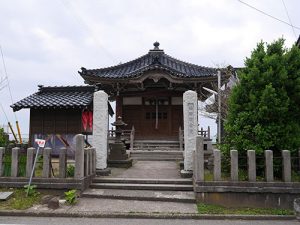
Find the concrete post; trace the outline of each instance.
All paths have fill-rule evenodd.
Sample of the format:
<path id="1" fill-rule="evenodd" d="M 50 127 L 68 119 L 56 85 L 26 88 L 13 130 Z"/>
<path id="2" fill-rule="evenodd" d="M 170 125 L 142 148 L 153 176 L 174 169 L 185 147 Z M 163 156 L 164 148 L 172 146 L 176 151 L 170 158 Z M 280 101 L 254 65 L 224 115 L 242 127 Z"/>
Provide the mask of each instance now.
<path id="1" fill-rule="evenodd" d="M 4 165 L 3 160 L 4 162 L 3 157 L 4 159 L 4 153 L 5 149 L 2 147 L 0 147 L 0 177 L 2 177 L 4 172 Z"/>
<path id="2" fill-rule="evenodd" d="M 99 169 L 103 169 L 107 168 L 107 155 L 108 147 L 107 149 L 108 143 L 107 139 L 108 119 L 108 95 L 103 91 L 99 91 L 94 93 L 93 105 L 93 146 L 95 147 L 96 151 L 96 156 L 97 160 L 96 163 L 96 168 Z"/>
<path id="3" fill-rule="evenodd" d="M 29 178 L 31 174 L 33 168 L 34 158 L 35 148 L 31 148 L 33 147 L 29 148 L 28 147 L 27 152 L 26 168 L 26 177 L 28 177 Z"/>
<path id="4" fill-rule="evenodd" d="M 94 147 L 92 150 L 92 158 L 93 156 L 92 163 L 93 164 L 92 171 L 94 175 L 96 172 L 96 151 Z"/>
<path id="5" fill-rule="evenodd" d="M 273 152 L 270 150 L 265 150 L 265 178 L 267 182 L 272 182 L 274 181 L 273 166 Z"/>
<path id="6" fill-rule="evenodd" d="M 88 152 L 89 154 L 89 149 L 85 148 L 84 151 L 84 175 L 87 176 L 89 175 L 89 156 Z"/>
<path id="7" fill-rule="evenodd" d="M 83 178 L 84 176 L 84 136 L 81 134 L 79 134 L 75 136 L 75 172 L 75 178 Z"/>
<path id="8" fill-rule="evenodd" d="M 93 163 L 93 159 L 92 148 L 90 148 L 88 152 L 89 156 L 89 175 L 92 175 L 93 173 L 92 169 Z"/>
<path id="9" fill-rule="evenodd" d="M 11 170 L 11 177 L 17 177 L 18 175 L 19 158 L 19 154 L 20 148 L 16 147 L 12 149 Z"/>
<path id="10" fill-rule="evenodd" d="M 203 141 L 204 143 L 204 138 L 201 136 L 197 136 L 196 139 L 196 150 L 194 154 L 195 158 L 194 156 L 195 163 L 194 161 L 194 178 L 196 182 L 199 181 L 204 181 L 204 146 Z"/>
<path id="11" fill-rule="evenodd" d="M 238 151 L 236 150 L 232 150 L 230 151 L 231 163 L 231 181 L 238 181 Z"/>
<path id="12" fill-rule="evenodd" d="M 251 182 L 255 182 L 256 180 L 256 154 L 254 150 L 248 150 L 247 153 L 247 157 L 248 173 L 248 181 Z"/>
<path id="13" fill-rule="evenodd" d="M 197 93 L 193 91 L 186 91 L 183 95 L 183 106 L 184 128 L 184 170 L 187 171 L 192 171 L 193 169 L 193 163 L 192 152 L 195 151 L 196 145 L 196 137 L 198 134 L 198 117 L 197 112 L 198 108 L 197 104 L 198 102 Z"/>
<path id="14" fill-rule="evenodd" d="M 63 148 L 60 148 L 59 157 L 59 178 L 66 178 L 67 164 L 67 157 L 66 152 L 67 154 L 67 149 L 65 147 L 61 147 Z"/>
<path id="15" fill-rule="evenodd" d="M 42 177 L 45 178 L 49 178 L 51 174 L 51 155 L 50 157 L 51 151 L 53 149 L 46 147 L 48 148 L 44 148 L 43 153 L 43 166 Z"/>
<path id="16" fill-rule="evenodd" d="M 283 181 L 286 182 L 291 182 L 291 160 L 290 151 L 288 150 L 283 150 L 282 153 L 282 169 L 283 175 L 282 173 Z"/>
<path id="17" fill-rule="evenodd" d="M 213 173 L 214 181 L 221 181 L 221 154 L 220 150 L 214 149 L 216 150 L 213 150 L 214 161 L 213 162 Z"/>

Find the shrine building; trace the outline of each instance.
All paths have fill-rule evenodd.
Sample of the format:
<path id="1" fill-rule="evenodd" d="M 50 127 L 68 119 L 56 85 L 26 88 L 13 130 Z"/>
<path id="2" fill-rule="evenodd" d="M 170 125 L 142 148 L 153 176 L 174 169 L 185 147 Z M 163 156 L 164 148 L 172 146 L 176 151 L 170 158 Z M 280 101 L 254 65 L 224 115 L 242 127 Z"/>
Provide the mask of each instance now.
<path id="1" fill-rule="evenodd" d="M 231 75 L 230 67 L 220 69 L 196 65 L 182 61 L 168 55 L 159 47 L 159 43 L 155 42 L 154 47 L 146 54 L 134 60 L 114 66 L 96 69 L 87 69 L 82 67 L 79 73 L 84 80 L 87 86 L 77 86 L 49 87 L 39 86 L 38 92 L 25 98 L 11 106 L 15 112 L 24 108 L 30 108 L 30 138 L 31 142 L 39 135 L 44 135 L 51 134 L 56 136 L 60 142 L 64 142 L 65 136 L 71 135 L 72 136 L 78 133 L 92 133 L 92 124 L 93 122 L 89 113 L 93 113 L 93 93 L 98 90 L 102 90 L 108 94 L 110 102 L 115 101 L 116 105 L 115 112 L 116 117 L 121 116 L 123 121 L 128 124 L 128 129 L 135 128 L 135 139 L 140 140 L 177 140 L 178 136 L 179 128 L 183 128 L 183 93 L 188 90 L 192 90 L 197 92 L 199 101 L 203 101 L 210 95 L 202 87 L 213 89 L 217 81 L 217 71 L 221 70 L 221 80 L 224 84 Z M 113 110 L 108 102 L 109 106 L 109 114 L 113 115 Z"/>

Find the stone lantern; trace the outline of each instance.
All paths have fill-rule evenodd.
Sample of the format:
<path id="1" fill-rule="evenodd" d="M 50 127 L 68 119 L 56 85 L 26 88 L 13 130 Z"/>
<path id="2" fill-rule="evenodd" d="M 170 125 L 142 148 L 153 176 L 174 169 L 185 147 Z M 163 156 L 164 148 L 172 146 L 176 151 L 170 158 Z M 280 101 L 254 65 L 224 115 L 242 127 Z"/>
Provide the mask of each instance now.
<path id="1" fill-rule="evenodd" d="M 132 166 L 132 160 L 126 152 L 126 147 L 121 138 L 122 138 L 123 129 L 127 124 L 123 122 L 121 117 L 116 118 L 118 119 L 111 125 L 116 127 L 115 132 L 115 142 L 110 144 L 109 145 L 110 152 L 108 158 L 108 165 L 112 167 L 116 167 L 127 168 Z"/>

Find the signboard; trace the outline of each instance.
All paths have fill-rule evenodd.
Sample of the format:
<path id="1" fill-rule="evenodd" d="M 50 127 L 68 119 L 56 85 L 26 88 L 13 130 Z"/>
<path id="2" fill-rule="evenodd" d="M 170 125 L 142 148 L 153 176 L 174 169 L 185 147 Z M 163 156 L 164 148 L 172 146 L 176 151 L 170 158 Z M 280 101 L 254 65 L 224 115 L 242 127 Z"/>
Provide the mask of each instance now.
<path id="1" fill-rule="evenodd" d="M 45 144 L 46 141 L 42 139 L 35 139 L 35 143 L 37 143 L 39 147 L 40 147 L 44 148 Z"/>

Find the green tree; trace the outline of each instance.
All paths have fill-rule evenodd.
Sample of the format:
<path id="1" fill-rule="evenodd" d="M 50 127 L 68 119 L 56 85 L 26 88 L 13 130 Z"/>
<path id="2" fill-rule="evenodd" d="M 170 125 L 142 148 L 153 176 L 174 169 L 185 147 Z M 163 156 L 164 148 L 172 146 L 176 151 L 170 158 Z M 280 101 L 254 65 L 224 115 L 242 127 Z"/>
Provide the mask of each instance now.
<path id="1" fill-rule="evenodd" d="M 273 150 L 275 155 L 280 154 L 280 150 L 287 149 L 294 151 L 300 147 L 300 50 L 296 45 L 290 49 L 284 48 L 284 39 L 280 39 L 270 44 L 260 42 L 253 51 L 250 58 L 246 58 L 245 63 L 245 68 L 238 73 L 239 82 L 233 89 L 229 99 L 229 111 L 225 125 L 226 137 L 226 145 L 237 149 L 241 155 L 245 154 L 246 150 L 253 149 L 257 151 L 257 154 L 262 154 L 264 150 L 269 149 Z M 228 153 L 228 147 L 225 153 Z"/>
<path id="2" fill-rule="evenodd" d="M 5 134 L 3 128 L 0 128 L 0 147 L 1 147 L 5 146 L 6 142 Z"/>

